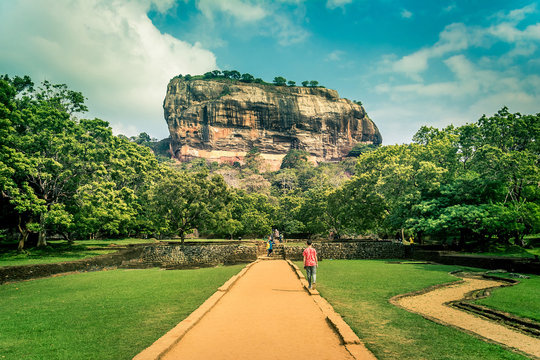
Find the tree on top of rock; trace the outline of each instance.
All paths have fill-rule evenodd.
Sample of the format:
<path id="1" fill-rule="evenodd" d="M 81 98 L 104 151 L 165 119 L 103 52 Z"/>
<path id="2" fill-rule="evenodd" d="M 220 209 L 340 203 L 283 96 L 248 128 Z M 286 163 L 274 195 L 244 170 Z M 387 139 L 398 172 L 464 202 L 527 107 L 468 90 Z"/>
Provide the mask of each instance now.
<path id="1" fill-rule="evenodd" d="M 279 76 L 274 78 L 273 83 L 277 86 L 285 86 L 287 81 L 286 78 Z"/>

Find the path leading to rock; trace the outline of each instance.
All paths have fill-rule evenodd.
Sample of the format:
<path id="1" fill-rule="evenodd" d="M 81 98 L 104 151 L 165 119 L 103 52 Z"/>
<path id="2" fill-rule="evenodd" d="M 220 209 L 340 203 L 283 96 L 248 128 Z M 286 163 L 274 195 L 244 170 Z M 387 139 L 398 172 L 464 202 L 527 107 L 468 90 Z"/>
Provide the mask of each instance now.
<path id="1" fill-rule="evenodd" d="M 202 318 L 184 334 L 178 343 L 159 358 L 164 360 L 181 359 L 210 359 L 214 360 L 225 359 L 310 359 L 374 359 L 373 355 L 360 344 L 352 347 L 362 347 L 364 352 L 353 356 L 341 342 L 336 332 L 332 330 L 319 306 L 304 288 L 293 270 L 286 261 L 280 260 L 255 262 Z"/>
<path id="2" fill-rule="evenodd" d="M 526 354 L 533 357 L 540 358 L 540 339 L 529 336 L 513 330 L 506 327 L 445 305 L 443 304 L 449 302 L 463 299 L 467 293 L 477 290 L 501 286 L 506 283 L 492 280 L 484 280 L 473 278 L 464 278 L 462 283 L 458 283 L 438 288 L 422 294 L 399 297 L 390 300 L 395 304 L 412 312 L 417 313 L 430 319 L 443 324 L 457 327 L 476 334 L 491 341 L 505 345 L 509 347 L 517 349 Z"/>

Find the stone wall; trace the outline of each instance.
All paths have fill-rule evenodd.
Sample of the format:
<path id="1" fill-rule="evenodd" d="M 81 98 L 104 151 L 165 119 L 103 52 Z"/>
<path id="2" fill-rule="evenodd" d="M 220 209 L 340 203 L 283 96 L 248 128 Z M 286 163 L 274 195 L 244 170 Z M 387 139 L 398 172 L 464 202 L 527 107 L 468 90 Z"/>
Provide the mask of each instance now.
<path id="1" fill-rule="evenodd" d="M 257 259 L 257 250 L 256 246 L 250 246 L 234 244 L 235 245 L 172 245 L 166 245 L 146 246 L 141 255 L 141 265 L 152 266 L 158 266 L 168 268 L 181 268 L 207 266 L 213 266 L 225 264 L 233 264 L 253 261 Z"/>
<path id="2" fill-rule="evenodd" d="M 314 243 L 313 245 L 317 251 L 319 259 L 391 259 L 404 258 L 406 254 L 405 246 L 399 243 L 394 243 L 390 241 L 359 241 L 357 242 L 323 243 Z M 285 255 L 287 259 L 296 260 L 303 260 L 302 253 L 305 246 L 289 246 L 285 245 Z"/>

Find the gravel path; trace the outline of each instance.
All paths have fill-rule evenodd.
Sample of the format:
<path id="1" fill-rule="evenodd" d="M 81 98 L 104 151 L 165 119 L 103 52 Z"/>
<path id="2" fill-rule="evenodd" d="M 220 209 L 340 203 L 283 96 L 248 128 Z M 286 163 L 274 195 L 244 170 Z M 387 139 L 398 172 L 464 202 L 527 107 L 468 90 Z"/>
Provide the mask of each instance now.
<path id="1" fill-rule="evenodd" d="M 477 290 L 482 289 L 501 286 L 503 282 L 491 280 L 484 280 L 469 278 L 464 278 L 462 283 L 453 284 L 439 288 L 433 290 L 422 294 L 396 298 L 392 300 L 393 303 L 410 311 L 421 315 L 443 324 L 457 327 L 476 334 L 488 340 L 514 348 L 534 358 L 540 358 L 540 339 L 531 337 L 498 324 L 459 310 L 444 305 L 444 303 L 463 299 L 467 293 Z"/>
<path id="2" fill-rule="evenodd" d="M 341 343 L 335 332 L 331 330 L 321 310 L 305 290 L 289 265 L 285 261 L 273 260 L 255 263 L 199 322 L 163 357 L 164 360 L 179 359 L 317 359 L 354 359 Z M 369 352 L 365 358 L 373 358 Z"/>

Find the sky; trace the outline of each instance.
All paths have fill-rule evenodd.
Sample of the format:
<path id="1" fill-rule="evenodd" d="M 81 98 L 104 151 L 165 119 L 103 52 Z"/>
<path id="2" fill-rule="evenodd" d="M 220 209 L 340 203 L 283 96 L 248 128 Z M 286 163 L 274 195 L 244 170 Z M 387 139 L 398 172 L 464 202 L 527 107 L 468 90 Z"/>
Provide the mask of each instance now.
<path id="1" fill-rule="evenodd" d="M 109 122 L 115 133 L 132 136 L 144 131 L 158 140 L 169 136 L 162 106 L 169 80 L 179 74 L 199 74 L 216 69 L 249 73 L 270 82 L 278 75 L 299 84 L 305 80 L 316 80 L 325 87 L 337 90 L 342 97 L 362 102 L 369 116 L 379 128 L 385 145 L 408 143 L 421 126 L 443 127 L 475 122 L 484 114 L 492 115 L 506 105 L 512 113 L 535 114 L 540 112 L 540 0 L 452 0 L 446 1 L 402 0 L 31 0 L 0 0 L 0 74 L 30 76 L 37 83 L 47 80 L 84 93 L 90 110 L 84 117 L 97 117 Z"/>

